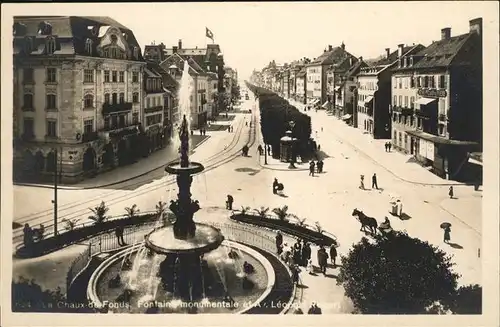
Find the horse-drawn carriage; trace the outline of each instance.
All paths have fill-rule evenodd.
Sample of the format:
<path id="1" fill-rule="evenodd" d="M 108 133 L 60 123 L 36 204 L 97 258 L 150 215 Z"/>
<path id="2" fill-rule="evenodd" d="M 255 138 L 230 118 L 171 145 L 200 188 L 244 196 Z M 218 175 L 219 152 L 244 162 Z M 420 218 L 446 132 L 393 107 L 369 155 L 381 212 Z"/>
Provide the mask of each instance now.
<path id="1" fill-rule="evenodd" d="M 394 231 L 391 226 L 389 219 L 385 216 L 385 221 L 379 225 L 376 219 L 372 217 L 367 216 L 364 212 L 355 208 L 353 211 L 352 216 L 355 216 L 360 221 L 361 225 L 360 231 L 371 233 L 372 235 L 376 235 L 378 231 L 383 235 L 388 235 Z"/>

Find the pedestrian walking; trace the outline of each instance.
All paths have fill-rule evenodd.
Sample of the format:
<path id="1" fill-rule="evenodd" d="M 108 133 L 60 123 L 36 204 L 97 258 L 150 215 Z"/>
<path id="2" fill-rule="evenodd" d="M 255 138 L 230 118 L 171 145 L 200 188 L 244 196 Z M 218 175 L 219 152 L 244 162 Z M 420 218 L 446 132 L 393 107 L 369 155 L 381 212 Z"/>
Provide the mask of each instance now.
<path id="1" fill-rule="evenodd" d="M 388 142 L 388 151 L 391 152 L 392 144 L 391 142 Z"/>
<path id="2" fill-rule="evenodd" d="M 267 150 L 269 157 L 271 154 L 271 149 L 270 145 L 267 145 Z"/>
<path id="3" fill-rule="evenodd" d="M 322 159 L 318 160 L 317 165 L 316 163 L 318 173 L 322 173 L 323 171 L 323 166 L 324 164 L 322 160 L 320 160 Z"/>
<path id="4" fill-rule="evenodd" d="M 234 201 L 234 199 L 232 195 L 228 194 L 227 196 L 226 205 L 226 209 L 231 210 L 232 210 L 232 206 Z"/>
<path id="5" fill-rule="evenodd" d="M 321 272 L 324 276 L 326 273 L 326 269 L 327 265 L 328 255 L 326 251 L 322 245 L 319 250 L 318 248 L 317 256 L 318 264 Z"/>
<path id="6" fill-rule="evenodd" d="M 28 248 L 33 244 L 33 231 L 29 224 L 27 223 L 25 223 L 23 230 L 23 242 L 25 247 Z"/>
<path id="7" fill-rule="evenodd" d="M 451 239 L 450 235 L 451 231 L 451 227 L 449 226 L 447 226 L 444 230 L 444 243 L 449 243 L 450 239 Z"/>
<path id="8" fill-rule="evenodd" d="M 378 190 L 377 177 L 375 172 L 372 177 L 372 188 L 374 188 Z"/>
<path id="9" fill-rule="evenodd" d="M 302 248 L 302 252 L 301 256 L 302 261 L 302 265 L 305 266 L 307 265 L 311 258 L 311 251 L 310 244 L 307 242 L 305 242 Z"/>
<path id="10" fill-rule="evenodd" d="M 454 195 L 454 191 L 453 186 L 450 186 L 449 189 L 449 194 L 448 192 L 450 199 L 453 199 Z"/>
<path id="11" fill-rule="evenodd" d="M 311 159 L 309 166 L 309 176 L 313 176 L 314 178 L 315 166 L 315 162 L 312 160 Z"/>
<path id="12" fill-rule="evenodd" d="M 248 122 L 245 122 L 245 126 L 248 126 Z"/>
<path id="13" fill-rule="evenodd" d="M 300 269 L 298 265 L 296 264 L 294 264 L 294 265 L 289 268 L 291 268 L 293 284 L 298 285 L 300 284 Z"/>
<path id="14" fill-rule="evenodd" d="M 259 146 L 257 148 L 258 151 L 260 156 L 262 155 L 263 149 L 262 145 L 259 144 Z"/>
<path id="15" fill-rule="evenodd" d="M 275 178 L 272 185 L 273 193 L 273 194 L 277 194 L 279 183 L 277 179 L 278 178 Z"/>
<path id="16" fill-rule="evenodd" d="M 330 259 L 333 264 L 334 267 L 336 267 L 336 259 L 337 255 L 336 244 L 332 244 L 330 247 Z"/>
<path id="17" fill-rule="evenodd" d="M 321 132 L 323 132 L 323 127 L 321 127 Z"/>
<path id="18" fill-rule="evenodd" d="M 121 246 L 125 246 L 126 244 L 123 237 L 124 231 L 124 229 L 122 225 L 118 225 L 115 229 L 115 234 L 117 238 L 118 245 Z"/>
<path id="19" fill-rule="evenodd" d="M 385 152 L 388 152 L 388 142 L 386 142 L 385 145 Z"/>
<path id="20" fill-rule="evenodd" d="M 364 181 L 364 175 L 360 175 L 360 189 L 365 190 Z"/>

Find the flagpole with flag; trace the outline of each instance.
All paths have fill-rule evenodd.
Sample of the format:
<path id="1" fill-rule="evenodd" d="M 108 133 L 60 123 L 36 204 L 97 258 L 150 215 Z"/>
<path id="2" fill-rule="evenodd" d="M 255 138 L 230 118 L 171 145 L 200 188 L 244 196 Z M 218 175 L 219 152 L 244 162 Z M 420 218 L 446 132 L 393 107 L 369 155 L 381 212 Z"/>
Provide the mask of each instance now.
<path id="1" fill-rule="evenodd" d="M 214 36 L 211 30 L 206 27 L 206 37 L 212 40 L 212 44 L 214 44 Z"/>

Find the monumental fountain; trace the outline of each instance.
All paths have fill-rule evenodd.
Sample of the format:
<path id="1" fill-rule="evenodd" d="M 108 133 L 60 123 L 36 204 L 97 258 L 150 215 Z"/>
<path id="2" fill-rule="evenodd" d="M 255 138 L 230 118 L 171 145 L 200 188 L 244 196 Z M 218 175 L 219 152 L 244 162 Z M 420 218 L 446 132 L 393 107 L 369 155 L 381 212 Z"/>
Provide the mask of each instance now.
<path id="1" fill-rule="evenodd" d="M 220 230 L 210 225 L 193 221 L 195 214 L 201 209 L 198 201 L 192 199 L 191 188 L 194 175 L 203 173 L 204 165 L 189 160 L 189 116 L 190 108 L 188 91 L 181 94 L 187 94 L 187 99 L 181 102 L 182 120 L 178 135 L 180 157 L 179 161 L 167 165 L 165 169 L 168 174 L 175 176 L 178 189 L 177 199 L 170 201 L 171 220 L 166 221 L 159 216 L 159 223 L 139 242 L 114 254 L 103 262 L 93 273 L 87 291 L 87 298 L 95 306 L 118 304 L 110 308 L 115 312 L 140 313 L 148 312 L 153 313 L 192 312 L 193 308 L 199 312 L 208 313 L 241 313 L 263 301 L 270 292 L 275 282 L 274 272 L 268 260 L 256 250 L 243 244 L 226 240 Z M 183 76 L 181 87 L 189 87 L 189 80 Z M 189 67 L 185 61 L 183 74 L 187 74 Z M 251 272 L 246 268 L 252 267 Z"/>

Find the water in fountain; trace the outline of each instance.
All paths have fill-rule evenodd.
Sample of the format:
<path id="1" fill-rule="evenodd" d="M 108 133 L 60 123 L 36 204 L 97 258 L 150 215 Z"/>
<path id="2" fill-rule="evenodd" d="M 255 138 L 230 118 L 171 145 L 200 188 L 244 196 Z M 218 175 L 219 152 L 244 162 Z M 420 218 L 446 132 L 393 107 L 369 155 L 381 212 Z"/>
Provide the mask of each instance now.
<path id="1" fill-rule="evenodd" d="M 191 115 L 191 106 L 192 84 L 193 80 L 189 73 L 189 66 L 188 61 L 184 61 L 184 65 L 182 75 L 178 92 L 179 106 L 179 118 L 185 116 L 187 121 L 188 126 L 188 131 L 190 131 L 190 126 L 192 118 Z M 180 146 L 180 141 L 175 132 L 172 138 L 172 146 L 177 150 Z"/>
<path id="2" fill-rule="evenodd" d="M 128 287 L 130 289 L 134 290 L 136 287 L 138 283 L 137 284 L 137 279 L 139 274 L 139 270 L 144 261 L 144 259 L 147 253 L 147 248 L 144 246 L 142 246 L 135 256 L 133 263 L 132 268 L 129 274 Z"/>

